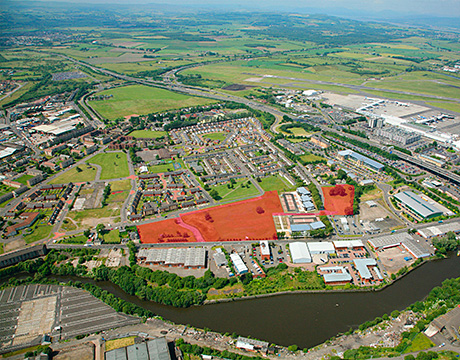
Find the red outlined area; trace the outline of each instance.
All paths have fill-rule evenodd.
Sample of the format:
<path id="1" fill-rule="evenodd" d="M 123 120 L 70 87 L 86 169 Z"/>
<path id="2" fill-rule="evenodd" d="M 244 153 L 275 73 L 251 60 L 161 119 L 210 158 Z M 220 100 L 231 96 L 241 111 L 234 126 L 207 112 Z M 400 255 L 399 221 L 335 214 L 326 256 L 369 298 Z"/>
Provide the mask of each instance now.
<path id="1" fill-rule="evenodd" d="M 197 211 L 181 215 L 180 219 L 172 219 L 138 226 L 138 228 L 142 243 L 179 242 L 180 237 L 184 242 L 213 241 L 256 240 L 265 239 L 276 239 L 276 230 L 272 215 L 283 211 L 277 192 L 267 192 L 262 196 L 256 198 Z M 183 235 L 187 233 L 187 238 Z"/>
<path id="2" fill-rule="evenodd" d="M 334 187 L 322 187 L 324 198 L 324 205 L 326 212 L 332 215 L 353 215 L 354 186 L 350 185 L 338 185 Z"/>

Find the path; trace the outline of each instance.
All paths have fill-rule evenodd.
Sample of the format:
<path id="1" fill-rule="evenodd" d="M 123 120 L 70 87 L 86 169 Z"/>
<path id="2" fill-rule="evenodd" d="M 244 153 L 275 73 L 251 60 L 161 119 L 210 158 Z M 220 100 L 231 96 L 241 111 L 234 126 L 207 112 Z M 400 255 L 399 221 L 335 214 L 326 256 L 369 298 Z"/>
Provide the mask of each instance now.
<path id="1" fill-rule="evenodd" d="M 176 221 L 178 225 L 191 231 L 195 237 L 198 243 L 199 242 L 205 242 L 205 241 L 202 235 L 198 229 L 194 227 L 183 222 L 182 218 L 180 217 L 178 217 Z"/>

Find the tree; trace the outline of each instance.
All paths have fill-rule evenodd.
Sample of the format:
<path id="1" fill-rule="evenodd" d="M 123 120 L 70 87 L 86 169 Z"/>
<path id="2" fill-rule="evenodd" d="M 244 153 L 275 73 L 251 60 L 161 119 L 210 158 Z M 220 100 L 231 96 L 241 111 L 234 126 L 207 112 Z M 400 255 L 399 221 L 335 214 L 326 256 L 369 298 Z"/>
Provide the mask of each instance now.
<path id="1" fill-rule="evenodd" d="M 288 350 L 292 352 L 296 352 L 298 350 L 298 346 L 296 345 L 290 345 L 288 348 Z"/>

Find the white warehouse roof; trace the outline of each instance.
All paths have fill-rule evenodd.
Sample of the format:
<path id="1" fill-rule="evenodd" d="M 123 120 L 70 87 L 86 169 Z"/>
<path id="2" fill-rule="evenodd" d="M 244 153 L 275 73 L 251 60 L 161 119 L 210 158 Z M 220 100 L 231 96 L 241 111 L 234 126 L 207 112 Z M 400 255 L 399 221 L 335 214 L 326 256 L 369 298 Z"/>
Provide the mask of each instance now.
<path id="1" fill-rule="evenodd" d="M 335 253 L 335 249 L 332 243 L 330 242 L 308 242 L 307 244 L 310 254 L 333 253 Z"/>
<path id="2" fill-rule="evenodd" d="M 309 263 L 312 261 L 310 253 L 305 242 L 294 242 L 289 245 L 290 252 L 293 263 Z"/>
<path id="3" fill-rule="evenodd" d="M 260 241 L 260 243 L 261 255 L 266 256 L 270 256 L 270 249 L 269 244 L 267 240 L 262 240 L 264 241 Z"/>
<path id="4" fill-rule="evenodd" d="M 230 257 L 235 267 L 235 269 L 239 275 L 240 274 L 247 273 L 248 271 L 248 269 L 239 255 L 235 253 L 231 253 Z"/>

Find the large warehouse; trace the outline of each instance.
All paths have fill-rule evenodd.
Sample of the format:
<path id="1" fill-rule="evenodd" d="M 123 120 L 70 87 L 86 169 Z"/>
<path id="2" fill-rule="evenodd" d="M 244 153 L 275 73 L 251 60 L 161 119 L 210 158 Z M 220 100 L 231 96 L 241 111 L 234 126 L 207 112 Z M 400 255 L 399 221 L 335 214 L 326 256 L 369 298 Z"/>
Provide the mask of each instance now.
<path id="1" fill-rule="evenodd" d="M 338 157 L 344 159 L 351 159 L 361 165 L 363 165 L 375 171 L 381 172 L 384 168 L 384 165 L 378 162 L 351 150 L 344 150 L 338 152 Z"/>
<path id="2" fill-rule="evenodd" d="M 325 242 L 309 242 L 307 243 L 308 249 L 311 255 L 318 254 L 331 254 L 335 253 L 335 249 L 333 244 L 330 242 Z"/>
<path id="3" fill-rule="evenodd" d="M 443 215 L 443 211 L 442 211 L 429 203 L 413 192 L 411 191 L 404 191 L 395 195 L 394 197 L 400 205 L 404 211 L 414 218 L 418 220 L 423 220 L 432 218 Z"/>
<path id="4" fill-rule="evenodd" d="M 238 274 L 239 275 L 246 273 L 248 273 L 248 269 L 247 267 L 239 255 L 235 253 L 232 253 L 230 256 L 232 262 L 235 268 L 235 270 Z"/>
<path id="5" fill-rule="evenodd" d="M 291 253 L 292 262 L 295 264 L 304 263 L 308 263 L 312 262 L 312 259 L 309 251 L 305 242 L 296 242 L 289 244 L 290 253 Z"/>
<path id="6" fill-rule="evenodd" d="M 430 257 L 432 253 L 429 248 L 415 241 L 409 234 L 405 233 L 398 233 L 400 234 L 395 234 L 383 236 L 377 238 L 369 239 L 368 241 L 371 246 L 376 250 L 381 250 L 389 248 L 398 246 L 402 246 L 410 253 L 416 258 Z"/>
<path id="7" fill-rule="evenodd" d="M 205 268 L 206 262 L 206 250 L 203 248 L 196 247 L 194 248 L 164 248 L 142 249 L 139 251 L 137 256 L 141 261 L 145 261 L 145 264 L 150 265 L 161 265 L 171 267 L 178 267 L 202 269 Z"/>

